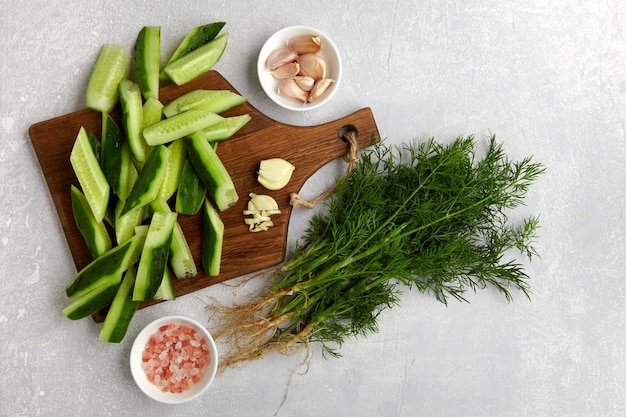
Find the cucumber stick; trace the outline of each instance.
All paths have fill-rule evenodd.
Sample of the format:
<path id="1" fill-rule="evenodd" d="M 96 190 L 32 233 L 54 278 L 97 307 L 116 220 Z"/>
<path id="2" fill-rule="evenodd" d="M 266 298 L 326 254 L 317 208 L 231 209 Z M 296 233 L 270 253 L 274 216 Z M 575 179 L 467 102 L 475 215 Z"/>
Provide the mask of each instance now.
<path id="1" fill-rule="evenodd" d="M 197 131 L 205 128 L 222 120 L 224 118 L 212 112 L 197 110 L 190 110 L 174 115 L 173 117 L 164 119 L 145 128 L 143 135 L 148 145 L 153 146 L 165 144 L 192 134 Z"/>
<path id="2" fill-rule="evenodd" d="M 247 98 L 229 90 L 216 90 L 196 89 L 182 95 L 168 103 L 163 108 L 163 114 L 168 118 L 185 111 L 194 109 L 207 111 L 218 114 L 222 113 L 243 103 L 247 102 Z"/>
<path id="3" fill-rule="evenodd" d="M 118 90 L 119 83 L 126 77 L 127 69 L 127 62 L 126 51 L 122 45 L 106 44 L 101 47 L 89 79 L 86 90 L 86 106 L 91 109 L 96 111 L 109 113 L 117 103 L 119 95 Z"/>
<path id="4" fill-rule="evenodd" d="M 113 275 L 112 277 L 101 285 L 90 291 L 81 297 L 76 299 L 63 309 L 63 312 L 68 319 L 75 320 L 81 319 L 91 315 L 111 304 L 120 285 L 121 279 L 121 273 Z"/>
<path id="5" fill-rule="evenodd" d="M 94 216 L 96 222 L 101 222 L 105 215 L 109 201 L 110 193 L 110 187 L 94 153 L 85 129 L 81 127 L 78 133 L 74 144 L 70 154 L 70 162 L 73 169 Z"/>
<path id="6" fill-rule="evenodd" d="M 175 208 L 178 213 L 189 215 L 195 215 L 201 208 L 205 198 L 206 190 L 202 182 L 196 173 L 190 160 L 188 158 L 184 165 L 184 166 L 176 196 Z"/>
<path id="7" fill-rule="evenodd" d="M 71 282 L 66 287 L 66 293 L 69 298 L 75 298 L 85 294 L 101 285 L 104 285 L 112 280 L 119 280 L 122 273 L 138 260 L 146 235 L 144 234 L 137 234 L 122 244 L 114 247 L 91 262 L 79 271 Z"/>
<path id="8" fill-rule="evenodd" d="M 149 126 L 161 120 L 163 115 L 162 111 L 164 106 L 158 99 L 149 97 L 151 98 L 146 99 L 143 105 L 143 125 L 144 129 Z"/>
<path id="9" fill-rule="evenodd" d="M 211 70 L 214 65 L 219 61 L 228 43 L 228 33 L 223 33 L 210 42 L 203 45 L 165 66 L 164 70 L 168 77 L 178 85 L 182 85 L 203 74 Z"/>
<path id="10" fill-rule="evenodd" d="M 216 276 L 220 274 L 221 261 L 224 233 L 224 225 L 217 211 L 207 199 L 205 199 L 202 229 L 202 239 L 201 246 L 202 262 L 205 273 L 209 276 Z"/>
<path id="11" fill-rule="evenodd" d="M 112 247 L 112 242 L 105 225 L 103 222 L 97 222 L 85 197 L 79 189 L 75 186 L 71 184 L 70 188 L 71 202 L 74 219 L 78 229 L 90 253 L 94 259 L 106 252 Z"/>
<path id="12" fill-rule="evenodd" d="M 161 283 L 154 296 L 154 300 L 171 300 L 175 299 L 175 295 L 171 278 L 171 274 L 168 268 L 165 268 L 163 276 Z"/>
<path id="13" fill-rule="evenodd" d="M 196 137 L 200 137 L 207 141 L 216 143 L 230 138 L 242 128 L 251 120 L 251 116 L 247 114 L 233 116 L 224 118 L 223 120 L 217 123 L 199 131 L 194 134 Z"/>
<path id="14" fill-rule="evenodd" d="M 158 26 L 144 26 L 139 33 L 136 40 L 134 51 L 134 66 L 137 83 L 145 99 L 151 98 L 158 99 L 159 95 L 159 85 L 160 63 L 161 59 L 160 52 L 160 40 L 161 28 Z"/>
<path id="15" fill-rule="evenodd" d="M 170 150 L 170 155 L 161 186 L 158 194 L 158 198 L 167 201 L 173 196 L 177 189 L 179 184 L 187 154 L 186 142 L 183 140 L 176 140 L 167 145 Z"/>
<path id="16" fill-rule="evenodd" d="M 139 174 L 120 213 L 121 216 L 136 208 L 146 206 L 157 197 L 166 169 L 169 160 L 170 152 L 169 148 L 163 145 L 158 145 L 150 154 Z"/>
<path id="17" fill-rule="evenodd" d="M 117 244 L 120 244 L 131 238 L 135 232 L 135 227 L 141 224 L 144 218 L 145 208 L 144 206 L 133 209 L 122 215 L 121 212 L 125 204 L 124 200 L 118 200 L 115 209 L 115 219 L 114 224 L 115 232 L 115 236 Z"/>
<path id="18" fill-rule="evenodd" d="M 212 41 L 219 33 L 225 25 L 225 22 L 216 22 L 196 27 L 189 32 L 166 63 L 166 66 L 181 57 L 184 56 L 205 44 Z"/>
<path id="19" fill-rule="evenodd" d="M 232 179 L 216 152 L 210 143 L 195 134 L 186 139 L 189 157 L 198 176 L 204 184 L 208 194 L 212 197 L 220 211 L 224 211 L 235 204 L 239 198 Z"/>
<path id="20" fill-rule="evenodd" d="M 193 277 L 197 275 L 197 270 L 194 258 L 192 254 L 182 228 L 177 220 L 172 233 L 172 239 L 168 261 L 173 273 L 177 279 Z M 162 199 L 157 199 L 151 203 L 150 207 L 155 212 L 168 213 L 172 211 L 166 201 Z"/>
<path id="21" fill-rule="evenodd" d="M 101 151 L 101 159 L 100 163 L 103 172 L 113 192 L 122 200 L 126 199 L 138 174 L 137 170 L 132 161 L 132 155 L 124 133 L 108 113 L 103 113 Z"/>
<path id="22" fill-rule="evenodd" d="M 152 299 L 162 282 L 164 271 L 167 266 L 172 237 L 172 232 L 177 221 L 177 213 L 173 212 L 167 213 L 155 212 L 152 217 L 140 258 L 137 271 L 137 275 L 133 293 L 133 300 L 138 301 L 143 301 Z"/>
<path id="23" fill-rule="evenodd" d="M 137 163 L 141 166 L 146 160 L 150 150 L 143 137 L 143 103 L 141 90 L 137 84 L 128 79 L 123 79 L 119 85 L 119 98 L 122 110 L 122 117 L 123 124 L 131 151 Z"/>
<path id="24" fill-rule="evenodd" d="M 112 343 L 120 343 L 123 339 L 140 302 L 132 300 L 133 291 L 136 275 L 136 268 L 133 264 L 127 271 L 112 301 L 101 328 L 99 336 L 100 341 Z"/>

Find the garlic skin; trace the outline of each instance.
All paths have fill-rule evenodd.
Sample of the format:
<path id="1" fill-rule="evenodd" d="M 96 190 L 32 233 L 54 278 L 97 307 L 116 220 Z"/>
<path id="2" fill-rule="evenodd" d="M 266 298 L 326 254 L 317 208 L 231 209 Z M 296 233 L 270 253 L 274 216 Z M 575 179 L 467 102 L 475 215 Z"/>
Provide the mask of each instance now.
<path id="1" fill-rule="evenodd" d="M 300 66 L 300 70 L 298 75 L 311 77 L 316 81 L 326 78 L 326 64 L 324 60 L 318 55 L 314 54 L 304 54 L 298 56 L 297 61 Z"/>
<path id="2" fill-rule="evenodd" d="M 291 78 L 297 75 L 300 71 L 300 66 L 298 62 L 290 62 L 279 67 L 273 70 L 272 73 L 273 76 L 278 79 L 286 79 Z"/>
<path id="3" fill-rule="evenodd" d="M 323 78 L 315 83 L 314 87 L 312 88 L 307 99 L 308 103 L 312 103 L 319 99 L 335 81 L 335 80 L 328 78 Z"/>
<path id="4" fill-rule="evenodd" d="M 297 85 L 304 91 L 309 92 L 314 87 L 315 81 L 313 78 L 305 76 L 295 76 L 293 78 Z"/>
<path id="5" fill-rule="evenodd" d="M 308 92 L 300 88 L 294 78 L 282 79 L 277 88 L 277 94 L 281 96 L 285 96 L 297 99 L 303 103 L 306 103 L 308 98 Z"/>
<path id="6" fill-rule="evenodd" d="M 260 163 L 257 180 L 262 185 L 269 190 L 278 190 L 284 188 L 290 180 L 295 167 L 287 161 L 281 158 L 270 158 L 272 159 L 262 160 Z"/>
<path id="7" fill-rule="evenodd" d="M 297 36 L 289 40 L 287 47 L 295 52 L 299 55 L 304 54 L 314 54 L 319 52 L 321 48 L 321 37 L 311 34 L 306 34 Z"/>
<path id="8" fill-rule="evenodd" d="M 298 55 L 294 50 L 285 47 L 277 49 L 271 52 L 267 59 L 266 63 L 268 67 L 272 71 L 284 65 L 291 63 L 295 61 Z"/>

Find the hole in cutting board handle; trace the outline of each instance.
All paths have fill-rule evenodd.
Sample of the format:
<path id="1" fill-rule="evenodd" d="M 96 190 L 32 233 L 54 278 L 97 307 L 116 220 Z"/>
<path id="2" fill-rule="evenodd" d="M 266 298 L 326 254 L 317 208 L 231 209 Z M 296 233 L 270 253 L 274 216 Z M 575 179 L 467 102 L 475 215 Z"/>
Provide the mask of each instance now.
<path id="1" fill-rule="evenodd" d="M 350 133 L 354 133 L 358 138 L 358 132 L 356 128 L 352 125 L 345 125 L 338 130 L 338 135 L 341 140 L 345 142 L 347 142 L 345 136 Z"/>

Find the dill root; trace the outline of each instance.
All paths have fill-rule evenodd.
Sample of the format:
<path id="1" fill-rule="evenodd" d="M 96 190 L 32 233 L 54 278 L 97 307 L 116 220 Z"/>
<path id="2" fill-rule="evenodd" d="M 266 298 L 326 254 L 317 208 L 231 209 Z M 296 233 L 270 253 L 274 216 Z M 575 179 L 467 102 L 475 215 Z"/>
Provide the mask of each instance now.
<path id="1" fill-rule="evenodd" d="M 345 181 L 338 182 L 333 196 L 325 202 L 329 210 L 313 217 L 303 237 L 286 263 L 272 272 L 266 290 L 248 302 L 231 306 L 208 305 L 207 309 L 214 312 L 215 338 L 230 346 L 219 361 L 222 369 L 258 359 L 274 352 L 289 354 L 308 348 L 311 343 L 321 343 L 325 355 L 340 356 L 339 348 L 346 339 L 378 331 L 377 318 L 380 312 L 399 303 L 400 287 L 431 294 L 444 304 L 451 298 L 465 302 L 464 293 L 492 286 L 512 301 L 512 290 L 518 290 L 530 299 L 529 277 L 518 260 L 504 260 L 504 256 L 514 249 L 530 260 L 536 253 L 532 244 L 539 226 L 538 217 L 529 217 L 512 226 L 508 211 L 523 204 L 529 187 L 544 171 L 544 167 L 528 158 L 515 162 L 509 160 L 494 135 L 489 138 L 486 151 L 479 158 L 474 137 L 458 138 L 447 146 L 431 140 L 419 144 L 390 147 L 379 143 L 364 152 Z"/>

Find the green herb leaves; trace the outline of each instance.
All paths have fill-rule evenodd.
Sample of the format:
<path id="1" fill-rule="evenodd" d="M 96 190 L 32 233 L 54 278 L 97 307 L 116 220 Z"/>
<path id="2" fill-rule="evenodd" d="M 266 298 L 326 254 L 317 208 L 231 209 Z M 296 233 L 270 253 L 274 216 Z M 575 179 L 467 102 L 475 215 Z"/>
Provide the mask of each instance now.
<path id="1" fill-rule="evenodd" d="M 519 290 L 529 298 L 529 278 L 520 262 L 511 257 L 510 249 L 516 249 L 529 258 L 536 254 L 532 244 L 538 225 L 537 217 L 524 218 L 519 224 L 510 224 L 509 212 L 523 203 L 529 187 L 544 171 L 544 167 L 528 158 L 518 162 L 511 162 L 493 136 L 480 158 L 474 137 L 466 137 L 447 145 L 430 140 L 417 145 L 390 147 L 380 144 L 362 154 L 360 161 L 345 181 L 337 185 L 336 194 L 328 203 L 328 211 L 315 216 L 290 261 L 274 274 L 270 290 L 263 302 L 272 306 L 263 317 L 249 317 L 245 329 L 259 326 L 253 334 L 260 335 L 253 349 L 248 339 L 246 350 L 234 346 L 234 362 L 256 358 L 275 350 L 281 351 L 316 341 L 324 345 L 326 353 L 339 356 L 338 347 L 348 337 L 365 335 L 377 329 L 377 316 L 382 310 L 399 303 L 398 284 L 434 295 L 440 302 L 447 303 L 450 298 L 465 300 L 464 293 L 492 286 L 512 300 L 512 290 Z M 227 326 L 223 329 L 230 340 L 242 339 L 243 334 L 233 334 Z M 280 321 L 280 326 L 262 327 Z M 244 351 L 255 352 L 246 357 Z M 243 328 L 235 325 L 231 330 Z"/>

